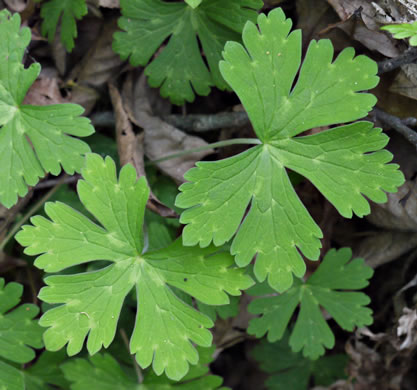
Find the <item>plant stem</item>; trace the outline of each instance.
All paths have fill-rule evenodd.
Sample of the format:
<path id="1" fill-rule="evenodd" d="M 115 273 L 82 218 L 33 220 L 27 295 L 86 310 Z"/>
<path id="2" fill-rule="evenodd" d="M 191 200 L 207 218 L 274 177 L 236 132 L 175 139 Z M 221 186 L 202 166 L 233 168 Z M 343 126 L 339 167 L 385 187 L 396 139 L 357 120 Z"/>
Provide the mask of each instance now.
<path id="1" fill-rule="evenodd" d="M 22 218 L 20 221 L 15 224 L 4 239 L 0 244 L 0 253 L 10 240 L 16 233 L 25 222 L 47 201 L 59 188 L 67 179 L 68 177 L 65 173 L 50 191 L 49 191 L 32 207 L 28 211 Z"/>
<path id="2" fill-rule="evenodd" d="M 237 139 L 226 140 L 213 143 L 197 148 L 187 150 L 177 153 L 173 154 L 154 160 L 149 161 L 144 165 L 153 165 L 165 161 L 173 159 L 192 154 L 198 152 L 206 150 L 234 145 L 239 145 L 243 144 L 252 145 L 258 145 L 263 143 L 259 139 L 253 138 L 235 138 Z"/>
<path id="3" fill-rule="evenodd" d="M 134 368 L 137 376 L 138 382 L 140 385 L 143 381 L 143 375 L 141 369 L 138 364 L 134 356 L 130 353 L 129 342 L 128 336 L 123 328 L 121 328 L 119 332 L 127 349 L 131 359 L 132 359 Z"/>

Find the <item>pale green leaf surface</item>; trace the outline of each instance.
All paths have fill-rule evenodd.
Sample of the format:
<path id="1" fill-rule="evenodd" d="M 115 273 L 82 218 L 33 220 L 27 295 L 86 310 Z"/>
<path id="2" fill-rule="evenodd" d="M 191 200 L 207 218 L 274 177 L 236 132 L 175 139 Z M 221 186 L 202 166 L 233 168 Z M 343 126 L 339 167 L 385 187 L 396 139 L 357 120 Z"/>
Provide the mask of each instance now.
<path id="1" fill-rule="evenodd" d="M 11 282 L 6 285 L 4 279 L 0 277 L 0 357 L 4 358 L 17 363 L 26 363 L 32 360 L 36 356 L 32 348 L 40 348 L 43 346 L 42 339 L 43 330 L 33 318 L 39 313 L 39 309 L 36 305 L 30 304 L 23 304 L 14 308 L 20 301 L 23 290 L 23 286 L 17 283 Z"/>
<path id="2" fill-rule="evenodd" d="M 87 14 L 88 10 L 85 0 L 50 0 L 42 5 L 41 12 L 41 16 L 43 20 L 41 28 L 41 31 L 43 35 L 48 37 L 49 42 L 53 42 L 55 38 L 58 24 L 61 23 L 60 36 L 62 42 L 67 51 L 71 52 L 74 47 L 74 40 L 77 36 L 77 31 L 76 20 L 79 20 Z"/>
<path id="3" fill-rule="evenodd" d="M 88 154 L 77 189 L 81 202 L 100 224 L 95 223 L 63 203 L 48 203 L 44 209 L 50 219 L 38 216 L 31 218 L 32 226 L 24 226 L 15 238 L 26 247 L 25 253 L 39 256 L 35 262 L 36 266 L 49 272 L 56 272 L 75 265 L 96 260 L 108 260 L 111 264 L 95 271 L 77 274 L 49 276 L 45 280 L 47 286 L 42 289 L 39 296 L 43 301 L 53 304 L 63 304 L 47 311 L 40 320 L 41 325 L 47 327 L 44 337 L 46 349 L 56 351 L 67 345 L 67 353 L 72 356 L 80 351 L 86 338 L 88 351 L 93 354 L 113 341 L 123 302 L 132 288 L 136 286 L 138 307 L 135 327 L 130 342 L 130 349 L 143 369 L 151 365 L 158 375 L 165 371 L 169 378 L 179 379 L 187 373 L 189 364 L 198 363 L 198 354 L 191 342 L 203 346 L 210 346 L 213 337 L 208 330 L 213 324 L 211 320 L 180 299 L 172 289 L 177 288 L 205 303 L 213 305 L 228 304 L 228 295 L 240 295 L 240 290 L 250 287 L 253 282 L 242 270 L 236 268 L 232 257 L 213 246 L 204 249 L 183 247 L 179 239 L 166 248 L 143 254 L 143 239 L 142 228 L 145 208 L 149 193 L 145 178 L 137 180 L 135 169 L 130 165 L 123 167 L 118 178 L 114 161 L 108 157 L 104 160 L 96 154 Z"/>
<path id="4" fill-rule="evenodd" d="M 0 62 L 0 164 L 0 202 L 9 208 L 16 203 L 18 196 L 24 196 L 27 192 L 27 186 L 35 186 L 39 179 L 45 175 L 45 171 L 57 175 L 61 172 L 61 166 L 69 175 L 80 170 L 84 160 L 83 155 L 90 150 L 89 146 L 82 141 L 71 136 L 83 137 L 95 132 L 89 120 L 80 116 L 83 111 L 83 107 L 72 104 L 64 104 L 44 106 L 21 105 L 28 90 L 36 79 L 40 71 L 40 66 L 36 63 L 25 69 L 21 63 L 24 52 L 31 39 L 30 29 L 26 27 L 20 30 L 20 18 L 18 14 L 11 16 L 7 10 L 2 10 L 0 14 L 0 56 L 6 60 Z"/>
<path id="5" fill-rule="evenodd" d="M 399 39 L 410 38 L 409 42 L 411 46 L 417 46 L 417 20 L 416 22 L 410 23 L 394 24 L 381 27 L 382 31 L 383 30 L 389 31 L 392 35 L 393 33 L 394 38 Z"/>
<path id="6" fill-rule="evenodd" d="M 243 33 L 244 46 L 233 41 L 226 44 L 220 69 L 225 79 L 238 95 L 248 113 L 257 136 L 263 143 L 233 157 L 213 162 L 200 162 L 183 176 L 189 181 L 181 186 L 176 205 L 187 210 L 182 213 L 180 221 L 186 225 L 183 232 L 184 245 L 220 245 L 232 239 L 231 252 L 239 266 L 246 266 L 257 254 L 254 272 L 260 282 L 267 278 L 270 285 L 280 293 L 292 286 L 293 274 L 299 278 L 305 274 L 305 265 L 300 253 L 312 261 L 318 258 L 322 233 L 296 194 L 288 177 L 286 169 L 293 170 L 309 179 L 338 210 L 344 217 L 362 216 L 370 212 L 368 199 L 378 203 L 386 202 L 386 192 L 395 192 L 405 179 L 396 164 L 386 164 L 393 158 L 390 153 L 382 149 L 388 141 L 387 136 L 366 121 L 334 128 L 311 136 L 294 137 L 309 128 L 356 120 L 366 115 L 376 101 L 374 95 L 359 92 L 374 87 L 378 82 L 376 62 L 364 56 L 354 57 L 353 48 L 346 49 L 333 61 L 333 48 L 329 40 L 312 41 L 300 70 L 298 80 L 293 86 L 301 61 L 301 31 L 290 32 L 291 22 L 278 7 L 266 15 L 258 15 L 259 30 L 251 21 L 246 23 Z"/>
<path id="7" fill-rule="evenodd" d="M 212 86 L 216 86 L 221 89 L 225 89 L 227 85 L 219 72 L 218 64 L 221 58 L 221 51 L 225 43 L 230 40 L 238 40 L 245 22 L 256 18 L 256 10 L 262 6 L 262 0 L 192 0 L 182 3 L 169 3 L 159 0 L 121 0 L 122 16 L 119 20 L 119 27 L 124 31 L 115 33 L 114 38 L 113 49 L 124 59 L 129 58 L 132 65 L 136 66 L 140 65 L 145 66 L 162 43 L 169 37 L 167 45 L 147 67 L 145 72 L 152 87 L 160 87 L 161 96 L 170 98 L 173 103 L 182 105 L 186 101 L 194 101 L 194 92 L 200 95 L 208 95 Z M 199 38 L 208 66 L 204 63 L 198 43 Z"/>
<path id="8" fill-rule="evenodd" d="M 25 386 L 24 379 L 22 372 L 10 365 L 0 360 L 0 390 L 25 390 Z"/>
<path id="9" fill-rule="evenodd" d="M 339 379 L 343 379 L 347 376 L 344 371 L 348 360 L 346 355 L 336 355 L 326 356 L 314 361 L 304 358 L 301 353 L 296 353 L 292 351 L 288 343 L 288 331 L 281 341 L 271 343 L 264 340 L 253 349 L 252 355 L 259 363 L 262 370 L 270 375 L 265 383 L 267 390 L 307 390 L 312 376 L 315 386 L 329 386 Z"/>
<path id="10" fill-rule="evenodd" d="M 333 249 L 327 253 L 319 267 L 306 283 L 297 282 L 288 291 L 279 295 L 260 298 L 251 302 L 249 306 L 249 311 L 254 314 L 261 314 L 261 317 L 251 320 L 248 332 L 261 338 L 267 332 L 269 341 L 273 342 L 282 338 L 296 308 L 300 303 L 300 310 L 289 341 L 293 351 L 297 352 L 303 350 L 303 355 L 312 359 L 316 359 L 325 353 L 325 348 L 333 348 L 335 340 L 333 333 L 324 318 L 320 308 L 323 307 L 344 330 L 353 331 L 355 326 L 360 327 L 372 324 L 372 310 L 366 307 L 371 300 L 364 293 L 339 290 L 357 290 L 366 286 L 373 273 L 372 269 L 364 263 L 363 259 L 354 259 L 350 261 L 352 254 L 351 249 L 344 248 L 337 251 Z"/>

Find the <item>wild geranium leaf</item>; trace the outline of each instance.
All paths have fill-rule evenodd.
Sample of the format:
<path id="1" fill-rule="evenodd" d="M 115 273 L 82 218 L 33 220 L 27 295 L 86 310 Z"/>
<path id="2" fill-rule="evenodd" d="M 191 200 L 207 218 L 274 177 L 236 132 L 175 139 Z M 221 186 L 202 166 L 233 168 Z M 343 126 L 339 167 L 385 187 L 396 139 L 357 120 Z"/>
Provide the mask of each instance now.
<path id="1" fill-rule="evenodd" d="M 24 370 L 23 372 L 25 384 L 25 390 L 41 390 L 50 389 L 49 385 L 54 385 L 63 389 L 69 389 L 69 384 L 66 380 L 60 366 L 67 357 L 64 350 L 55 352 L 44 351 L 34 364 Z"/>
<path id="2" fill-rule="evenodd" d="M 253 349 L 252 356 L 259 362 L 261 369 L 270 375 L 265 383 L 267 390 L 306 390 L 310 388 L 311 378 L 313 376 L 314 386 L 329 386 L 338 379 L 343 379 L 347 376 L 344 371 L 348 361 L 347 356 L 341 354 L 326 356 L 314 361 L 304 358 L 301 353 L 296 353 L 292 351 L 288 343 L 288 333 L 287 331 L 281 341 L 273 343 L 268 342 L 264 340 Z"/>
<path id="3" fill-rule="evenodd" d="M 0 277 L 0 357 L 18 363 L 26 363 L 34 359 L 35 354 L 32 348 L 40 348 L 43 346 L 42 339 L 43 330 L 33 318 L 39 313 L 39 309 L 36 305 L 30 304 L 23 304 L 13 309 L 20 301 L 23 290 L 23 286 L 17 283 L 12 282 L 5 285 L 4 279 Z"/>
<path id="4" fill-rule="evenodd" d="M 394 24 L 381 27 L 382 31 L 383 30 L 389 31 L 396 39 L 401 39 L 410 38 L 409 42 L 411 46 L 417 46 L 417 21 L 413 23 Z"/>
<path id="5" fill-rule="evenodd" d="M 259 314 L 263 316 L 251 320 L 247 333 L 261 337 L 267 333 L 269 342 L 273 342 L 281 339 L 296 308 L 300 303 L 300 310 L 289 341 L 292 350 L 296 352 L 303 350 L 303 355 L 312 359 L 316 359 L 324 354 L 325 348 L 334 348 L 335 338 L 319 307 L 323 307 L 344 330 L 353 331 L 355 326 L 361 327 L 372 323 L 372 310 L 364 306 L 370 303 L 369 297 L 362 292 L 340 291 L 341 290 L 356 290 L 366 287 L 374 271 L 369 266 L 365 265 L 364 260 L 358 258 L 351 261 L 352 253 L 348 247 L 338 250 L 332 249 L 326 255 L 318 268 L 305 284 L 298 281 L 287 291 L 283 294 L 256 299 L 250 303 L 248 310 L 254 314 Z"/>
<path id="6" fill-rule="evenodd" d="M 192 366 L 187 376 L 183 378 L 181 382 L 173 382 L 163 375 L 158 377 L 151 372 L 144 373 L 144 381 L 139 385 L 132 369 L 122 368 L 118 362 L 109 354 L 98 354 L 93 356 L 88 359 L 73 359 L 61 366 L 66 378 L 72 383 L 71 390 L 87 390 L 96 389 L 111 390 L 115 389 L 132 390 L 168 390 L 172 389 L 189 390 L 217 390 L 223 381 L 219 376 L 207 375 L 208 371 L 207 364 L 213 360 L 210 355 L 210 359 L 206 359 L 207 349 L 213 354 L 213 348 L 197 348 L 201 357 L 199 362 L 196 366 Z"/>
<path id="7" fill-rule="evenodd" d="M 41 16 L 43 20 L 41 28 L 41 31 L 43 35 L 48 37 L 49 42 L 53 42 L 56 36 L 57 27 L 59 22 L 61 22 L 60 38 L 64 46 L 68 52 L 71 52 L 74 47 L 74 40 L 77 36 L 77 31 L 76 20 L 79 20 L 87 14 L 88 10 L 85 0 L 50 0 L 42 5 L 41 12 Z"/>
<path id="8" fill-rule="evenodd" d="M 267 15 L 261 14 L 258 18 L 258 27 L 248 21 L 243 32 L 244 46 L 235 42 L 228 42 L 223 53 L 224 59 L 220 64 L 221 73 L 242 101 L 261 144 L 230 158 L 213 162 L 200 162 L 183 176 L 190 182 L 180 186 L 181 194 L 177 197 L 176 206 L 189 209 L 182 213 L 180 221 L 185 224 L 183 239 L 184 245 L 221 245 L 234 237 L 230 250 L 239 266 L 247 266 L 257 254 L 254 272 L 260 282 L 266 279 L 273 288 L 281 292 L 292 286 L 293 274 L 301 278 L 305 272 L 305 264 L 299 252 L 312 261 L 318 258 L 322 232 L 307 211 L 292 187 L 286 167 L 308 178 L 338 210 L 344 217 L 363 216 L 371 211 L 366 197 L 378 203 L 387 201 L 385 192 L 395 192 L 404 179 L 396 164 L 388 164 L 392 157 L 389 151 L 381 150 L 389 139 L 369 122 L 360 122 L 338 127 L 309 136 L 294 137 L 311 128 L 356 120 L 367 114 L 377 100 L 372 94 L 358 92 L 373 88 L 378 82 L 376 63 L 363 55 L 355 57 L 353 48 L 344 49 L 333 62 L 333 47 L 329 40 L 311 41 L 301 68 L 301 31 L 291 31 L 291 20 L 286 19 L 283 10 L 276 8 Z"/>
<path id="9" fill-rule="evenodd" d="M 14 367 L 0 360 L 0 390 L 25 390 L 25 385 L 23 375 L 21 371 Z"/>
<path id="10" fill-rule="evenodd" d="M 29 88 L 36 79 L 40 71 L 40 66 L 36 63 L 25 69 L 21 62 L 25 51 L 31 39 L 31 33 L 28 27 L 20 29 L 20 17 L 17 13 L 12 16 L 7 10 L 2 10 L 0 16 L 0 77 L 0 202 L 8 208 L 17 202 L 17 197 L 26 195 L 28 185 L 33 186 L 47 171 L 57 176 L 61 171 L 61 165 L 67 173 L 72 174 L 81 168 L 84 160 L 83 155 L 90 150 L 87 144 L 68 135 L 81 136 L 86 136 L 94 132 L 89 120 L 80 116 L 83 111 L 83 107 L 72 104 L 63 104 L 44 106 L 23 105 L 22 102 Z"/>
<path id="11" fill-rule="evenodd" d="M 115 33 L 113 48 L 124 59 L 129 58 L 132 66 L 147 65 L 152 56 L 161 44 L 169 37 L 168 44 L 160 54 L 144 69 L 151 87 L 160 87 L 161 96 L 170 98 L 173 103 L 180 105 L 186 101 L 193 102 L 196 93 L 204 96 L 209 94 L 211 86 L 216 86 L 221 89 L 225 89 L 227 85 L 219 72 L 218 64 L 221 58 L 221 51 L 227 40 L 240 40 L 240 34 L 246 20 L 256 20 L 256 12 L 264 3 L 260 0 L 190 0 L 180 3 L 170 3 L 159 0 L 121 0 L 122 16 L 119 20 L 119 27 L 125 31 Z M 199 42 L 200 42 L 208 64 L 208 69 L 200 53 Z"/>
<path id="12" fill-rule="evenodd" d="M 64 304 L 45 312 L 39 323 L 49 328 L 44 335 L 45 345 L 48 350 L 58 350 L 68 343 L 67 353 L 72 356 L 80 351 L 86 338 L 88 351 L 93 355 L 103 347 L 108 347 L 114 338 L 119 315 L 125 298 L 132 288 L 136 286 L 138 306 L 135 328 L 130 341 L 130 348 L 141 367 L 146 368 L 152 363 L 154 370 L 158 375 L 165 371 L 168 377 L 178 380 L 188 372 L 188 363 L 197 364 L 199 355 L 191 343 L 207 347 L 211 345 L 212 335 L 208 330 L 213 324 L 210 319 L 185 303 L 174 294 L 170 286 L 177 288 L 205 303 L 215 305 L 228 304 L 228 295 L 240 295 L 240 290 L 248 288 L 254 282 L 240 270 L 233 266 L 233 258 L 227 253 L 221 252 L 213 246 L 204 249 L 183 247 L 180 240 L 163 249 L 143 254 L 143 236 L 142 227 L 145 207 L 149 193 L 145 178 L 136 179 L 136 170 L 130 165 L 123 167 L 117 180 L 115 162 L 108 156 L 105 161 L 97 154 L 88 154 L 82 174 L 84 180 L 80 180 L 77 187 L 80 200 L 101 225 L 97 225 L 83 215 L 62 203 L 47 203 L 44 210 L 51 220 L 38 216 L 31 218 L 32 226 L 24 226 L 15 238 L 26 247 L 25 254 L 40 255 L 35 262 L 36 266 L 48 272 L 56 272 L 75 265 L 97 260 L 107 260 L 112 264 L 97 271 L 71 275 L 50 276 L 45 279 L 47 286 L 42 289 L 39 296 L 43 301 L 54 304 Z"/>

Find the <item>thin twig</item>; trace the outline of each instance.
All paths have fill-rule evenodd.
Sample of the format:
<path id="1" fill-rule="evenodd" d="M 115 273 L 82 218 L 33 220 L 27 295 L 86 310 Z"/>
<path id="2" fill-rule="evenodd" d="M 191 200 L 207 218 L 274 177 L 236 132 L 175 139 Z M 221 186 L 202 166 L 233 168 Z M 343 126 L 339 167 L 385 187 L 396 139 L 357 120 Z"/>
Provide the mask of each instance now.
<path id="1" fill-rule="evenodd" d="M 373 112 L 379 120 L 398 132 L 417 148 L 417 132 L 413 130 L 404 124 L 401 119 L 397 117 L 387 113 L 384 111 L 377 108 L 374 108 Z"/>
<path id="2" fill-rule="evenodd" d="M 149 161 L 144 164 L 147 166 L 156 164 L 165 161 L 173 159 L 192 154 L 198 152 L 206 150 L 234 145 L 243 145 L 241 144 L 250 145 L 258 145 L 262 143 L 259 139 L 253 138 L 235 138 L 237 139 L 232 139 L 213 143 L 197 148 L 187 150 L 177 153 L 172 154 L 158 159 Z"/>
<path id="3" fill-rule="evenodd" d="M 0 253 L 4 248 L 10 240 L 16 233 L 24 223 L 26 223 L 29 218 L 59 189 L 60 185 L 61 186 L 68 176 L 67 175 L 63 175 L 55 186 L 49 191 L 32 207 L 29 210 L 12 228 L 4 239 L 0 244 Z"/>
<path id="4" fill-rule="evenodd" d="M 129 340 L 125 331 L 122 327 L 119 332 L 120 332 L 121 336 L 126 347 L 129 353 L 131 360 L 132 358 L 134 368 L 137 376 L 138 382 L 140 384 L 143 382 L 144 378 L 143 379 L 143 374 L 134 356 L 130 354 L 129 341 Z"/>
<path id="5" fill-rule="evenodd" d="M 70 184 L 76 182 L 82 177 L 78 174 L 74 174 L 76 175 L 66 177 L 65 181 L 61 181 L 61 179 L 52 179 L 41 182 L 37 185 L 36 184 L 35 190 L 43 189 L 53 187 L 58 183 L 63 184 Z"/>
<path id="6" fill-rule="evenodd" d="M 378 63 L 378 74 L 380 75 L 398 68 L 398 67 L 415 62 L 417 59 L 417 47 L 411 47 L 403 53 L 397 57 L 393 58 L 387 59 Z"/>
<path id="7" fill-rule="evenodd" d="M 187 131 L 200 132 L 233 127 L 239 127 L 249 124 L 249 119 L 246 112 L 226 112 L 211 115 L 195 114 L 191 114 L 186 116 L 178 115 L 169 115 L 162 117 L 164 121 L 176 127 Z"/>

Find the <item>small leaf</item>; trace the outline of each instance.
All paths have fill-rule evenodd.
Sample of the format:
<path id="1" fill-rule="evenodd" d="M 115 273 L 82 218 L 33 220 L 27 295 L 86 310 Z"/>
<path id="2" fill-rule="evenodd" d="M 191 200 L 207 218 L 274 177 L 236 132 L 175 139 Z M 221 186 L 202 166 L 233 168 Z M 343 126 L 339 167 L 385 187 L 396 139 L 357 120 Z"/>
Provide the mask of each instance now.
<path id="1" fill-rule="evenodd" d="M 35 186 L 39 179 L 44 176 L 45 171 L 57 175 L 61 172 L 61 166 L 67 173 L 72 174 L 81 169 L 84 159 L 84 154 L 90 150 L 89 146 L 80 140 L 71 136 L 83 137 L 92 134 L 94 130 L 88 118 L 80 117 L 83 111 L 83 107 L 73 104 L 61 104 L 45 106 L 21 105 L 26 93 L 37 77 L 40 71 L 40 65 L 36 62 L 26 69 L 22 65 L 23 54 L 31 39 L 30 29 L 27 27 L 20 29 L 20 17 L 17 13 L 12 16 L 6 9 L 0 12 L 0 57 L 4 59 L 0 63 L 0 167 L 0 202 L 9 208 L 17 202 L 17 197 L 26 195 L 28 186 Z"/>
<path id="2" fill-rule="evenodd" d="M 58 24 L 61 21 L 61 27 L 60 34 L 61 40 L 67 51 L 71 52 L 74 47 L 74 40 L 77 36 L 77 31 L 76 20 L 79 20 L 87 14 L 88 10 L 85 0 L 51 0 L 41 6 L 41 16 L 43 20 L 41 28 L 41 31 L 43 35 L 48 37 L 49 42 L 53 42 L 55 38 Z"/>
<path id="3" fill-rule="evenodd" d="M 348 360 L 346 355 L 336 355 L 326 356 L 314 361 L 304 358 L 301 353 L 296 353 L 292 351 L 288 343 L 288 334 L 287 331 L 281 341 L 270 343 L 264 340 L 253 349 L 252 356 L 259 362 L 261 369 L 270 375 L 265 383 L 268 390 L 307 390 L 312 377 L 315 386 L 329 386 L 339 379 L 347 377 L 344 371 Z"/>
<path id="4" fill-rule="evenodd" d="M 385 30 L 393 34 L 394 38 L 399 39 L 410 38 L 409 42 L 411 46 L 417 46 L 417 21 L 411 23 L 395 24 L 382 26 L 380 30 Z"/>
<path id="5" fill-rule="evenodd" d="M 300 303 L 300 310 L 289 341 L 291 347 L 294 352 L 303 351 L 304 356 L 315 359 L 324 354 L 324 347 L 333 348 L 335 341 L 334 335 L 321 313 L 320 306 L 325 309 L 342 329 L 352 332 L 355 326 L 360 327 L 372 324 L 372 310 L 364 306 L 370 303 L 368 296 L 361 292 L 341 291 L 339 290 L 356 290 L 366 287 L 373 273 L 372 269 L 364 263 L 363 259 L 354 259 L 350 261 L 352 254 L 351 249 L 344 248 L 337 251 L 333 249 L 327 253 L 319 267 L 306 283 L 296 282 L 293 287 L 284 293 L 276 296 L 260 298 L 251 302 L 249 306 L 249 311 L 254 314 L 259 314 L 263 316 L 251 320 L 248 333 L 261 337 L 267 333 L 269 342 L 273 342 L 282 338 L 296 308 Z"/>
<path id="6" fill-rule="evenodd" d="M 368 199 L 378 203 L 386 202 L 386 192 L 395 192 L 405 179 L 396 164 L 388 164 L 393 156 L 383 148 L 389 139 L 369 122 L 359 122 L 338 127 L 309 136 L 296 136 L 314 127 L 353 121 L 366 115 L 377 100 L 372 94 L 360 92 L 374 88 L 378 82 L 376 62 L 362 55 L 355 57 L 353 48 L 344 49 L 333 61 L 333 46 L 329 40 L 311 41 L 301 68 L 301 34 L 299 30 L 291 31 L 292 23 L 278 7 L 266 15 L 258 15 L 258 26 L 248 21 L 243 31 L 244 46 L 235 42 L 228 42 L 223 53 L 224 60 L 220 64 L 221 73 L 242 101 L 261 144 L 233 157 L 213 162 L 199 162 L 183 176 L 190 182 L 182 185 L 175 205 L 185 209 L 179 221 L 186 225 L 183 231 L 183 245 L 199 245 L 203 248 L 212 242 L 219 246 L 232 239 L 231 250 L 239 267 L 247 266 L 256 255 L 254 274 L 261 283 L 267 278 L 273 288 L 281 293 L 292 286 L 293 276 L 302 277 L 307 269 L 300 253 L 310 260 L 316 260 L 320 252 L 322 232 L 299 199 L 290 181 L 287 168 L 310 180 L 344 217 L 351 217 L 354 213 L 360 217 L 370 212 Z"/>
<path id="7" fill-rule="evenodd" d="M 219 71 L 218 64 L 221 58 L 221 51 L 226 41 L 240 39 L 240 34 L 245 22 L 256 18 L 256 10 L 262 6 L 262 0 L 189 0 L 185 3 L 170 3 L 158 0 L 121 0 L 122 16 L 119 20 L 119 27 L 125 31 L 115 33 L 113 48 L 124 59 L 128 58 L 133 66 L 145 66 L 162 43 L 169 37 L 167 45 L 145 69 L 145 73 L 148 77 L 149 84 L 153 87 L 159 87 L 162 97 L 169 97 L 173 103 L 180 105 L 186 101 L 191 102 L 195 99 L 194 93 L 205 96 L 209 94 L 211 85 L 224 90 L 227 86 Z M 199 43 L 201 44 L 208 65 L 208 69 L 200 53 Z"/>
<path id="8" fill-rule="evenodd" d="M 207 347 L 211 345 L 213 335 L 206 329 L 213 326 L 212 321 L 179 298 L 171 288 L 177 288 L 206 304 L 220 305 L 229 303 L 228 295 L 239 296 L 240 290 L 250 287 L 253 282 L 242 270 L 236 268 L 230 255 L 212 246 L 204 249 L 183 247 L 179 239 L 166 248 L 143 254 L 144 247 L 142 227 L 145 208 L 149 193 L 145 178 L 136 179 L 136 170 L 130 165 L 123 166 L 118 179 L 114 162 L 109 156 L 104 160 L 96 154 L 87 154 L 86 166 L 82 171 L 83 180 L 79 181 L 77 188 L 81 202 L 100 224 L 96 224 L 82 214 L 59 202 L 46 204 L 45 211 L 51 220 L 38 216 L 31 218 L 32 226 L 24 226 L 15 238 L 26 247 L 25 254 L 39 255 L 35 262 L 36 266 L 48 272 L 56 272 L 75 265 L 97 260 L 110 261 L 110 265 L 95 271 L 71 275 L 48 276 L 45 280 L 46 285 L 38 295 L 43 301 L 53 304 L 62 304 L 46 312 L 40 320 L 40 325 L 50 328 L 44 334 L 46 349 L 56 351 L 67 345 L 67 353 L 72 356 L 80 351 L 86 338 L 88 351 L 92 354 L 110 345 L 114 338 L 123 301 L 132 288 L 136 286 L 138 307 L 135 327 L 130 342 L 130 351 L 143 369 L 151 365 L 158 375 L 165 371 L 168 377 L 177 380 L 187 374 L 189 363 L 197 364 L 198 354 L 192 343 Z"/>
<path id="9" fill-rule="evenodd" d="M 30 304 L 23 304 L 13 309 L 20 301 L 23 290 L 23 286 L 17 283 L 12 282 L 5 285 L 4 279 L 0 277 L 0 356 L 8 360 L 18 363 L 26 363 L 34 359 L 35 354 L 32 348 L 40 348 L 43 346 L 42 339 L 43 330 L 33 318 L 39 313 L 39 309 L 36 305 Z"/>

